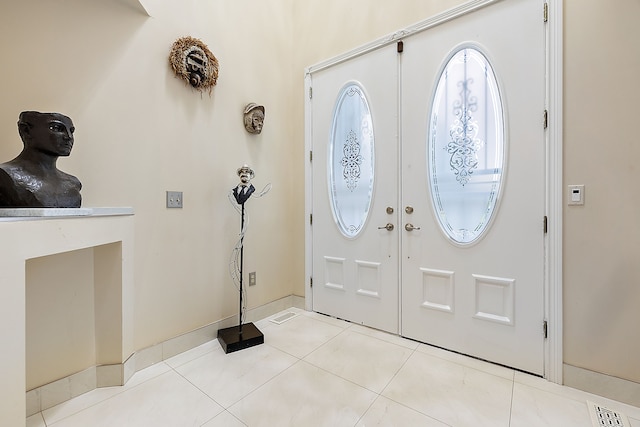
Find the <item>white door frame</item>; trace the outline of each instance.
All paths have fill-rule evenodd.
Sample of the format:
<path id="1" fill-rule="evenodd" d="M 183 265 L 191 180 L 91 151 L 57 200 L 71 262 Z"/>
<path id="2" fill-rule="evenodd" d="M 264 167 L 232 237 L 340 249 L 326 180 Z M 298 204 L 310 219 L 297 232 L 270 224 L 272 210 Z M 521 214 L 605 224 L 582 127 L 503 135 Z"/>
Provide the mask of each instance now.
<path id="1" fill-rule="evenodd" d="M 546 137 L 546 209 L 548 220 L 548 231 L 545 243 L 545 256 L 544 313 L 547 324 L 548 337 L 545 341 L 544 356 L 544 378 L 558 384 L 562 383 L 563 354 L 562 341 L 562 260 L 563 160 L 562 120 L 563 64 L 563 0 L 550 0 L 546 5 L 548 21 L 546 31 L 547 61 L 546 108 L 548 112 L 548 124 Z M 310 154 L 312 149 L 311 120 L 311 74 L 412 35 L 500 1 L 512 0 L 473 0 L 464 4 L 338 56 L 305 69 L 305 216 L 306 220 L 305 235 L 305 309 L 312 310 L 312 291 L 311 287 L 312 267 L 312 229 L 310 222 L 312 199 L 312 176 Z M 541 18 L 543 13 L 541 1 Z"/>

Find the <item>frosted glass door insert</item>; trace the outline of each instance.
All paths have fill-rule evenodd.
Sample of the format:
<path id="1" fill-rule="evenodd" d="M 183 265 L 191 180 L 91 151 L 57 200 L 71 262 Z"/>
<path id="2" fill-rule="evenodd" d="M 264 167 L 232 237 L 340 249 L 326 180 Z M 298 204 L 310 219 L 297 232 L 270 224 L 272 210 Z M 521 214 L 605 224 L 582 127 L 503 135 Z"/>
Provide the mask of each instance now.
<path id="1" fill-rule="evenodd" d="M 456 51 L 449 57 L 441 72 L 433 97 L 427 145 L 429 178 L 433 205 L 441 228 L 452 241 L 458 244 L 469 244 L 478 240 L 494 218 L 503 178 L 505 152 L 504 117 L 500 92 L 494 70 L 486 57 L 478 48 L 467 46 Z"/>
<path id="2" fill-rule="evenodd" d="M 368 102 L 363 89 L 358 83 L 349 83 L 340 91 L 335 106 L 330 137 L 328 159 L 328 184 L 333 215 L 337 226 L 343 235 L 350 238 L 356 238 L 361 231 L 367 219 L 371 203 L 374 180 L 374 136 L 372 118 Z"/>

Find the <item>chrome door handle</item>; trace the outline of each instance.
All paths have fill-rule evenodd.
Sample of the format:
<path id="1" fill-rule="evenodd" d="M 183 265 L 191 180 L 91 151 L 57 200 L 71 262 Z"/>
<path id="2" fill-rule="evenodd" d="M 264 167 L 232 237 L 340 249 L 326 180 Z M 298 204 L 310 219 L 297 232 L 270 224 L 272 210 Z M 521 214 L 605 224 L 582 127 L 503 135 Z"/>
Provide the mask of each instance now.
<path id="1" fill-rule="evenodd" d="M 407 223 L 405 226 L 405 230 L 407 231 L 420 230 L 420 227 L 416 227 L 412 224 L 411 223 Z"/>
<path id="2" fill-rule="evenodd" d="M 392 223 L 388 223 L 384 226 L 378 227 L 378 229 L 386 229 L 388 231 L 392 231 L 394 229 L 394 225 Z"/>

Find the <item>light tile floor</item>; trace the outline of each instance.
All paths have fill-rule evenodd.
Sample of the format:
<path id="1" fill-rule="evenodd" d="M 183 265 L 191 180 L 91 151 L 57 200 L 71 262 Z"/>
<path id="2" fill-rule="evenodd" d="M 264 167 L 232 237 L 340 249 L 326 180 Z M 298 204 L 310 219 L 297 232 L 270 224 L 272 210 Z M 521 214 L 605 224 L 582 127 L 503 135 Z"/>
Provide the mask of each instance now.
<path id="1" fill-rule="evenodd" d="M 28 418 L 27 427 L 143 427 L 328 426 L 450 426 L 533 427 L 537 426 L 592 427 L 587 400 L 627 415 L 632 427 L 640 427 L 640 409 L 546 381 L 542 379 L 367 328 L 302 310 L 289 309 L 298 315 L 279 325 L 271 321 L 278 314 L 254 323 L 265 334 L 265 344 L 226 355 L 215 340 L 136 373 L 124 387 L 100 388 Z"/>

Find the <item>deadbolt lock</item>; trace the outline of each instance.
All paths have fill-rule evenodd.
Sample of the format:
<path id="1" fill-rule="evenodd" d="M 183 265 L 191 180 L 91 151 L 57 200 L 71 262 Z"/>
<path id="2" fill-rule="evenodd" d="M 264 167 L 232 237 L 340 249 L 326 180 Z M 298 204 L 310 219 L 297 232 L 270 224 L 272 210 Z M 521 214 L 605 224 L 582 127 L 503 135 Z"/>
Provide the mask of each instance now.
<path id="1" fill-rule="evenodd" d="M 414 212 L 414 208 L 411 206 L 406 206 L 405 208 L 405 212 L 408 214 L 412 214 Z"/>
<path id="2" fill-rule="evenodd" d="M 386 209 L 386 213 L 389 214 L 393 214 L 394 212 L 394 208 L 392 207 L 387 207 Z"/>

